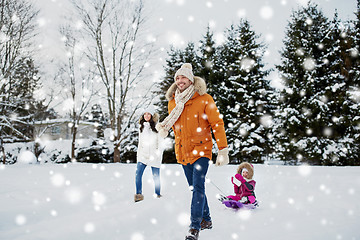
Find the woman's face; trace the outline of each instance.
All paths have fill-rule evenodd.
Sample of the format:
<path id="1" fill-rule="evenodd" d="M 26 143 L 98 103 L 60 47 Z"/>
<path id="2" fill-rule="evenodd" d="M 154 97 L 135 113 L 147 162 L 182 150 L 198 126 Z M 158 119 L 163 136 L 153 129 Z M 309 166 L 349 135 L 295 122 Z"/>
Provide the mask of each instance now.
<path id="1" fill-rule="evenodd" d="M 145 114 L 144 112 L 144 117 L 145 121 L 149 122 L 151 119 L 152 115 L 150 113 L 146 112 Z"/>

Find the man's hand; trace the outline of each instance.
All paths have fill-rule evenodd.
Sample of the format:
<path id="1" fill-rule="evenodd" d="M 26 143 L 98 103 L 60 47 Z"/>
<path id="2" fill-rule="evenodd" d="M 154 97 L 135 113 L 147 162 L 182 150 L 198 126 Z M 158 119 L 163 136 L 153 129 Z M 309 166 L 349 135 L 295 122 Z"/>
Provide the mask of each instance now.
<path id="1" fill-rule="evenodd" d="M 221 166 L 225 165 L 229 163 L 228 150 L 228 148 L 224 148 L 224 149 L 219 150 L 215 165 L 217 166 Z"/>

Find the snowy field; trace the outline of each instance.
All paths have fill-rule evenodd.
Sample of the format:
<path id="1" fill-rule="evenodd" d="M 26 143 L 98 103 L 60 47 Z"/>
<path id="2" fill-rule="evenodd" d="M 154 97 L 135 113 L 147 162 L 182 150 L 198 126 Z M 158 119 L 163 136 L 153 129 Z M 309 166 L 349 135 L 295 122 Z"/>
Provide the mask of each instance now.
<path id="1" fill-rule="evenodd" d="M 146 169 L 143 184 L 145 200 L 138 203 L 133 203 L 135 164 L 69 164 L 65 165 L 45 164 L 36 165 L 16 164 L 14 165 L 0 165 L 0 180 L 1 184 L 0 197 L 0 240 L 48 240 L 52 239 L 101 240 L 128 240 L 183 239 L 188 229 L 189 219 L 190 192 L 180 165 L 163 165 L 161 172 L 163 199 L 153 199 L 153 183 L 150 169 Z M 207 182 L 206 189 L 214 226 L 212 230 L 201 231 L 200 240 L 214 240 L 251 239 L 255 240 L 286 239 L 317 239 L 342 239 L 347 240 L 360 239 L 360 167 L 326 167 L 255 165 L 256 194 L 261 206 L 257 209 L 236 211 L 225 208 L 215 197 L 220 192 L 211 182 Z M 225 193 L 231 194 L 233 189 L 229 179 L 236 172 L 237 165 L 218 167 L 211 165 L 207 177 Z"/>

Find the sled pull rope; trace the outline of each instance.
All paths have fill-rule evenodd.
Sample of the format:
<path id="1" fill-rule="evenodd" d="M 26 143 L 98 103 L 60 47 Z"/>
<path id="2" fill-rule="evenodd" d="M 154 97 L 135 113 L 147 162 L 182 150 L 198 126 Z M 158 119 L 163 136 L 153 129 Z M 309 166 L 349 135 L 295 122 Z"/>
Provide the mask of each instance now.
<path id="1" fill-rule="evenodd" d="M 213 182 L 213 181 L 207 177 L 205 178 L 215 187 L 225 196 L 227 195 Z"/>

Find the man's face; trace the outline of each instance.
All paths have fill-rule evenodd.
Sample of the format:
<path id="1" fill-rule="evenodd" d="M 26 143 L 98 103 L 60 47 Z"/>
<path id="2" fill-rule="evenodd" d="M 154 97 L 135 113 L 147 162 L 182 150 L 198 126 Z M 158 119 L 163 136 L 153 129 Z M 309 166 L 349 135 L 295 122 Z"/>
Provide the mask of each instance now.
<path id="1" fill-rule="evenodd" d="M 182 92 L 189 87 L 192 83 L 188 78 L 182 75 L 180 75 L 176 77 L 176 84 L 177 86 L 180 91 L 181 92 Z"/>

